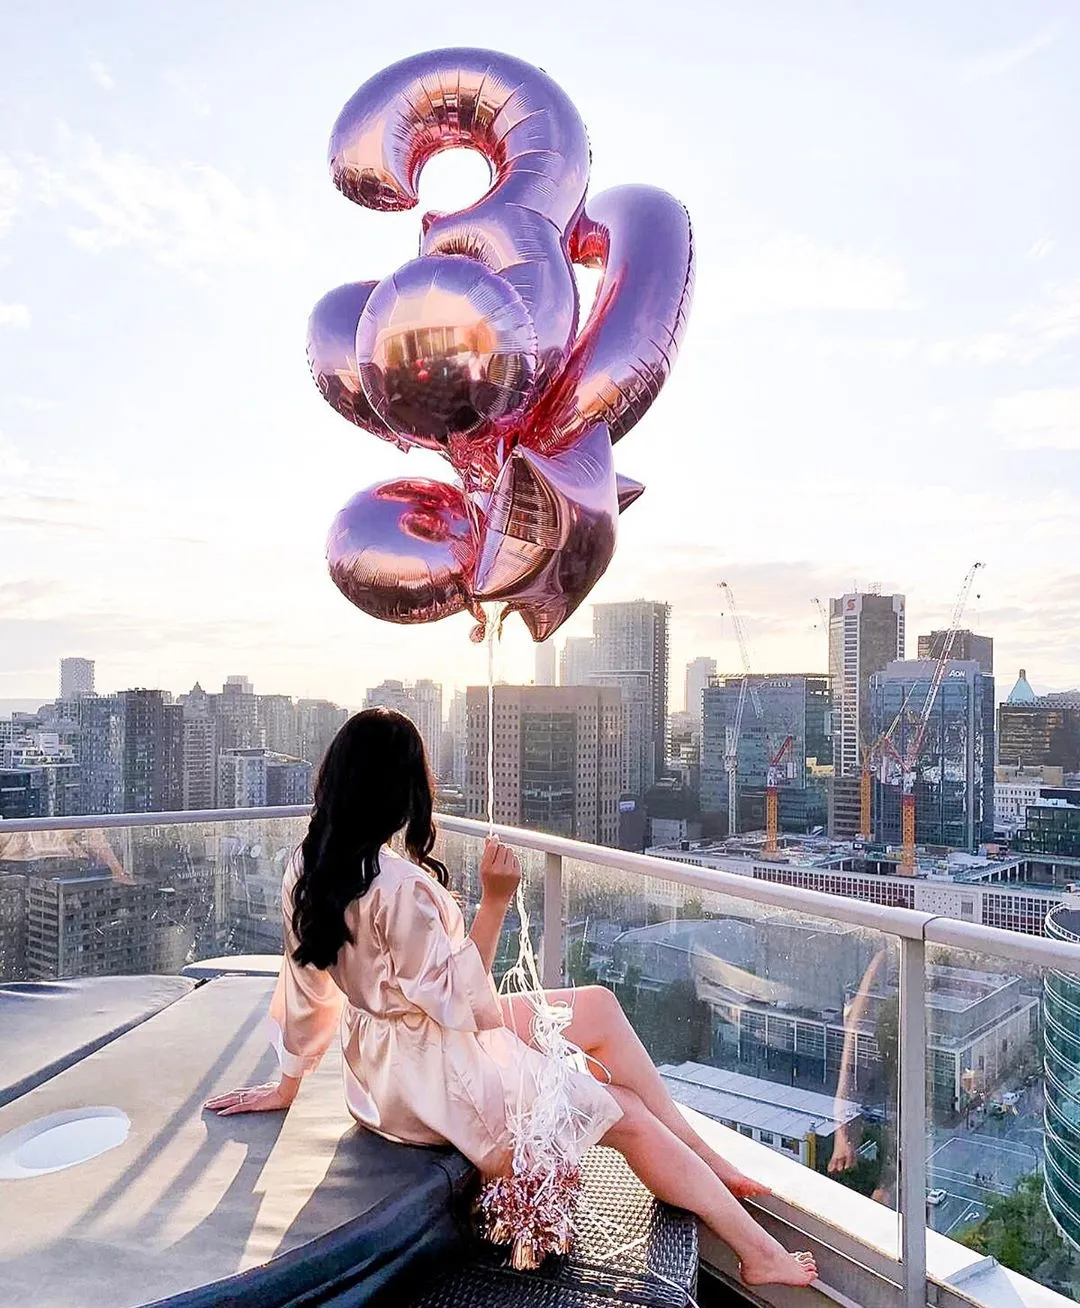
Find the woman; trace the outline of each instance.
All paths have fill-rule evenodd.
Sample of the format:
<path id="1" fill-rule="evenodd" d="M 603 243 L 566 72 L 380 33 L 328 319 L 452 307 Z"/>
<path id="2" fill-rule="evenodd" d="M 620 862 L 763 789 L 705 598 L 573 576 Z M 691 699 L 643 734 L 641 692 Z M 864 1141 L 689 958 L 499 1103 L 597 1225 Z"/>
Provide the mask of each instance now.
<path id="1" fill-rule="evenodd" d="M 348 1109 L 360 1124 L 398 1142 L 455 1145 L 487 1177 L 506 1174 L 512 1156 L 508 1117 L 534 1093 L 543 1056 L 516 1034 L 530 1030 L 531 1014 L 524 999 L 498 996 L 490 974 L 502 924 L 521 875 L 516 857 L 496 840 L 488 840 L 481 861 L 482 898 L 467 936 L 445 866 L 434 858 L 433 787 L 420 735 L 408 718 L 383 708 L 352 716 L 332 742 L 319 770 L 309 831 L 286 869 L 283 885 L 285 956 L 271 1005 L 281 1071 L 278 1084 L 241 1089 L 209 1100 L 205 1107 L 223 1114 L 286 1109 L 341 1027 Z M 714 1153 L 688 1126 L 613 995 L 599 986 L 551 993 L 574 1008 L 565 1036 L 587 1054 L 599 1077 L 575 1070 L 570 1076 L 580 1150 L 598 1142 L 616 1148 L 657 1198 L 693 1212 L 737 1253 L 745 1283 L 807 1285 L 817 1274 L 810 1254 L 790 1254 L 751 1219 L 737 1199 L 768 1192 Z M 387 842 L 403 831 L 407 859 L 391 851 Z"/>

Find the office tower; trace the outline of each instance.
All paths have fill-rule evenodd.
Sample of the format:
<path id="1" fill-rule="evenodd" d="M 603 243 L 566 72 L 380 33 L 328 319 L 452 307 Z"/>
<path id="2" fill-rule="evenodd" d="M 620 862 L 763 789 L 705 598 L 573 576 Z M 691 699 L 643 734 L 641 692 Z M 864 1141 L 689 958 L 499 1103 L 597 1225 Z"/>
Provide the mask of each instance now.
<path id="1" fill-rule="evenodd" d="M 554 640 L 550 638 L 535 646 L 534 684 L 540 686 L 554 686 L 557 681 L 557 652 Z"/>
<path id="2" fill-rule="evenodd" d="M 82 810 L 89 814 L 112 814 L 123 812 L 124 788 L 124 708 L 119 696 L 98 697 L 86 696 L 78 700 L 79 732 L 76 756 L 81 768 Z"/>
<path id="3" fill-rule="evenodd" d="M 955 633 L 948 657 L 960 661 L 973 661 L 979 664 L 981 672 L 989 676 L 993 676 L 993 638 L 978 635 L 967 629 L 961 629 Z M 917 655 L 919 659 L 940 660 L 948 635 L 948 630 L 934 630 L 928 635 L 919 635 L 917 643 Z"/>
<path id="4" fill-rule="evenodd" d="M 619 692 L 615 687 L 548 687 L 499 685 L 495 687 L 494 821 L 527 827 L 613 847 L 617 843 L 621 781 L 621 708 Z M 468 767 L 465 791 L 467 814 L 482 819 L 487 810 L 488 687 L 470 687 L 467 692 Z"/>
<path id="5" fill-rule="evenodd" d="M 1075 1161 L 1080 1154 L 1080 1083 L 1075 1072 L 1080 1063 L 1080 1034 L 1075 1014 L 1080 1010 L 1080 980 L 1061 969 L 1046 967 L 1043 973 L 1042 1025 L 1046 1036 L 1044 1043 L 1044 1073 L 1047 1092 L 1044 1103 L 1045 1137 L 1044 1200 L 1057 1226 L 1074 1249 L 1080 1248 L 1080 1179 Z M 1080 910 L 1060 904 L 1048 912 L 1044 932 L 1049 938 L 1080 945 Z"/>
<path id="6" fill-rule="evenodd" d="M 349 716 L 346 710 L 326 700 L 302 699 L 297 703 L 297 718 L 299 742 L 299 757 L 308 761 L 317 769 L 330 744 Z"/>
<path id="7" fill-rule="evenodd" d="M 466 784 L 468 752 L 467 715 L 467 697 L 465 691 L 458 690 L 454 692 L 449 708 L 447 722 L 447 731 L 452 743 L 452 771 L 448 780 L 463 790 Z"/>
<path id="8" fill-rule="evenodd" d="M 115 880 L 109 872 L 98 871 L 88 876 L 29 877 L 27 892 L 26 971 L 30 980 L 103 975 L 138 975 L 157 971 L 161 955 L 161 931 L 157 914 L 163 899 L 159 884 L 149 881 L 131 884 Z"/>
<path id="9" fill-rule="evenodd" d="M 261 745 L 267 750 L 291 756 L 299 756 L 299 742 L 296 705 L 291 697 L 286 695 L 261 695 L 256 697 Z"/>
<path id="10" fill-rule="evenodd" d="M 403 681 L 390 679 L 366 691 L 364 705 L 365 709 L 380 707 L 389 709 L 412 718 L 413 708 L 413 701 Z"/>
<path id="11" fill-rule="evenodd" d="M 258 701 L 251 683 L 246 677 L 235 675 L 227 678 L 221 693 L 213 698 L 214 710 L 217 722 L 218 749 L 234 749 L 257 748 L 260 744 Z"/>
<path id="12" fill-rule="evenodd" d="M 707 657 L 698 657 L 687 665 L 685 679 L 685 711 L 700 722 L 702 710 L 702 693 L 717 671 L 717 664 L 715 659 Z"/>
<path id="13" fill-rule="evenodd" d="M 60 664 L 60 699 L 66 701 L 73 700 L 80 696 L 94 693 L 94 680 L 95 664 L 93 660 L 82 658 L 62 658 Z"/>
<path id="14" fill-rule="evenodd" d="M 167 703 L 161 690 L 134 689 L 121 692 L 123 738 L 122 811 L 130 813 L 172 811 L 181 808 L 183 789 L 183 708 L 180 704 Z"/>
<path id="15" fill-rule="evenodd" d="M 430 768 L 435 775 L 439 775 L 443 724 L 442 685 L 423 678 L 411 686 L 408 693 L 413 705 L 409 714 L 417 727 L 423 740 Z"/>
<path id="16" fill-rule="evenodd" d="M 1059 767 L 1068 772 L 1080 771 L 1080 707 L 1073 693 L 1036 696 L 1027 679 L 1025 670 L 1021 668 L 1018 680 L 1006 700 L 998 709 L 997 757 L 1002 765 L 1022 768 Z"/>
<path id="17" fill-rule="evenodd" d="M 62 742 L 58 732 L 31 731 L 22 735 L 17 742 L 11 741 L 0 746 L 0 817 L 62 817 L 81 813 L 80 767 L 71 748 Z"/>
<path id="18" fill-rule="evenodd" d="M 218 803 L 221 808 L 257 808 L 309 803 L 311 795 L 313 768 L 310 762 L 258 748 L 222 751 L 218 759 Z"/>
<path id="19" fill-rule="evenodd" d="M 949 661 L 932 709 L 916 763 L 914 780 L 916 839 L 919 844 L 970 850 L 993 838 L 994 736 L 994 679 L 984 674 L 976 661 Z M 936 664 L 928 660 L 896 660 L 870 679 L 870 728 L 875 738 L 896 723 L 890 740 L 900 758 L 905 758 L 909 743 L 919 731 Z M 897 845 L 902 841 L 900 768 L 889 767 L 874 780 L 875 828 L 880 840 Z"/>
<path id="20" fill-rule="evenodd" d="M 183 722 L 181 807 L 185 810 L 203 811 L 213 809 L 216 803 L 217 756 L 217 722 L 211 708 L 210 697 L 197 682 L 190 693 L 180 697 Z"/>
<path id="21" fill-rule="evenodd" d="M 749 677 L 738 740 L 736 780 L 740 806 L 738 829 L 764 825 L 764 796 L 771 759 L 778 754 L 789 736 L 792 740 L 777 771 L 780 828 L 800 832 L 825 823 L 827 813 L 827 784 L 821 770 L 832 760 L 829 678 L 820 674 L 768 674 Z M 729 789 L 726 762 L 727 731 L 735 725 L 743 682 L 742 676 L 716 676 L 703 692 L 700 793 L 702 812 L 727 815 Z"/>
<path id="22" fill-rule="evenodd" d="M 623 746 L 624 792 L 642 797 L 663 773 L 666 757 L 669 661 L 668 636 L 670 605 L 641 600 L 632 602 L 596 605 L 593 609 L 595 661 L 589 684 L 619 687 L 622 697 L 624 720 Z"/>
<path id="23" fill-rule="evenodd" d="M 0 982 L 26 980 L 26 932 L 27 918 L 26 905 L 27 879 L 24 875 L 0 873 Z"/>
<path id="24" fill-rule="evenodd" d="M 568 637 L 565 642 L 560 655 L 559 682 L 562 686 L 583 685 L 590 685 L 590 678 L 595 668 L 595 642 L 593 637 Z"/>
<path id="25" fill-rule="evenodd" d="M 829 601 L 829 670 L 832 700 L 833 779 L 831 789 L 830 834 L 843 839 L 857 834 L 860 816 L 859 778 L 864 750 L 871 745 L 869 713 L 869 677 L 883 670 L 888 662 L 905 657 L 905 600 L 903 594 L 849 593 Z"/>

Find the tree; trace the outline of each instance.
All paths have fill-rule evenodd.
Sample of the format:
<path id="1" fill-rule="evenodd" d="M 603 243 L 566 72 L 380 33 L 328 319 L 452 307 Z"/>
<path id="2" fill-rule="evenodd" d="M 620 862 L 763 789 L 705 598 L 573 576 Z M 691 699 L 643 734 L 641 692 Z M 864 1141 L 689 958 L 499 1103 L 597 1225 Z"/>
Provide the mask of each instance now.
<path id="1" fill-rule="evenodd" d="M 957 1236 L 960 1242 L 979 1253 L 996 1258 L 1004 1266 L 1045 1283 L 1066 1281 L 1074 1258 L 1054 1225 L 1044 1200 L 1042 1175 L 1032 1174 L 1019 1179 L 1011 1194 L 997 1199 L 991 1204 L 983 1220 L 970 1230 Z"/>

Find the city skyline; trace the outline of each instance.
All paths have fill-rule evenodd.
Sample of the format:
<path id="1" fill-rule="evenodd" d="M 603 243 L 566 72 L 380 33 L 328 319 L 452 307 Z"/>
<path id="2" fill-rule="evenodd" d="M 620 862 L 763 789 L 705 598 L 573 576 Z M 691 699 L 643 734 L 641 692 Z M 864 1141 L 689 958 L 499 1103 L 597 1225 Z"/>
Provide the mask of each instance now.
<path id="1" fill-rule="evenodd" d="M 739 668 L 715 583 L 732 582 L 761 669 L 823 667 L 810 597 L 879 584 L 907 595 L 912 631 L 942 628 L 971 560 L 987 562 L 966 622 L 994 636 L 1000 681 L 1026 665 L 1040 690 L 1080 684 L 1073 633 L 1080 587 L 1069 561 L 1080 533 L 1075 455 L 1080 444 L 1080 242 L 1073 234 L 1080 187 L 1071 159 L 1080 27 L 1064 0 L 1026 6 L 909 4 L 902 12 L 724 4 L 705 10 L 685 0 L 672 6 L 670 31 L 694 30 L 695 40 L 619 43 L 620 77 L 598 80 L 591 43 L 567 38 L 569 4 L 533 14 L 431 15 L 422 36 L 403 35 L 391 15 L 372 15 L 360 40 L 325 41 L 327 29 L 354 30 L 352 10 L 327 2 L 316 25 L 305 11 L 272 3 L 258 25 L 205 8 L 215 42 L 200 40 L 202 4 L 168 16 L 122 1 L 103 13 L 67 3 L 12 16 L 0 62 L 10 108 L 0 149 L 0 611 L 0 700 L 53 694 L 56 659 L 72 651 L 97 659 L 104 685 L 218 682 L 239 666 L 260 686 L 353 705 L 382 678 L 439 676 L 446 687 L 483 683 L 486 655 L 469 644 L 466 617 L 419 629 L 382 626 L 352 610 L 327 579 L 322 546 L 331 517 L 360 485 L 402 472 L 399 453 L 351 429 L 319 400 L 303 359 L 304 321 L 322 290 L 351 277 L 381 276 L 411 255 L 424 208 L 454 209 L 485 185 L 476 158 L 441 156 L 424 172 L 420 211 L 393 216 L 364 213 L 332 191 L 323 174 L 327 130 L 342 103 L 368 74 L 419 46 L 472 43 L 506 49 L 545 67 L 578 103 L 595 143 L 594 189 L 636 179 L 647 156 L 650 180 L 685 198 L 695 222 L 699 291 L 679 368 L 651 413 L 619 450 L 620 468 L 648 488 L 623 519 L 615 561 L 590 598 L 598 604 L 658 595 L 673 605 L 672 667 L 700 655 Z M 507 681 L 528 682 L 534 650 L 515 619 L 501 656 Z M 601 4 L 595 22 L 619 31 L 648 21 L 643 4 Z M 409 473 L 447 476 L 437 455 L 411 454 Z M 589 615 L 579 611 L 561 635 L 585 634 Z"/>

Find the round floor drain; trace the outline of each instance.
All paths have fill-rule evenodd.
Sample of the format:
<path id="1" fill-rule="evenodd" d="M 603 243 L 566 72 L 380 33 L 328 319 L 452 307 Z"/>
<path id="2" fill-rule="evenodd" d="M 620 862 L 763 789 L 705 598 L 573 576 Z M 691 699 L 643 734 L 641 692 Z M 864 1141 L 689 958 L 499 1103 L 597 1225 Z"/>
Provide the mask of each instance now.
<path id="1" fill-rule="evenodd" d="M 90 1160 L 121 1144 L 130 1132 L 130 1120 L 123 1111 L 110 1107 L 89 1107 L 58 1112 L 38 1119 L 0 1136 L 0 1179 L 16 1179 L 41 1175 L 62 1170 Z"/>

